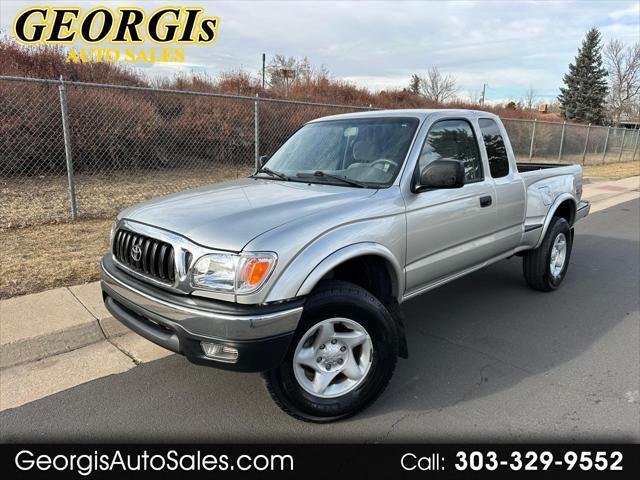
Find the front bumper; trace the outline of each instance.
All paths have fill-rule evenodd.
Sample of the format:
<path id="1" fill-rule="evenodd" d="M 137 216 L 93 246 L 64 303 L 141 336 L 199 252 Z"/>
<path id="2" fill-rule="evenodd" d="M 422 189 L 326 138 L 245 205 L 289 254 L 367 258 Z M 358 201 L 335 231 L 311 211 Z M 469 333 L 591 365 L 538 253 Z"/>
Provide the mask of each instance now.
<path id="1" fill-rule="evenodd" d="M 138 280 L 119 269 L 110 254 L 103 257 L 101 264 L 102 278 L 101 285 L 105 306 L 113 316 L 126 326 L 150 341 L 170 350 L 185 355 L 191 362 L 230 370 L 259 372 L 269 370 L 280 364 L 286 353 L 302 313 L 304 299 L 298 299 L 278 304 L 262 305 L 243 305 L 176 294 Z M 212 341 L 238 350 L 238 359 L 234 364 L 207 357 L 201 347 L 201 341 Z"/>

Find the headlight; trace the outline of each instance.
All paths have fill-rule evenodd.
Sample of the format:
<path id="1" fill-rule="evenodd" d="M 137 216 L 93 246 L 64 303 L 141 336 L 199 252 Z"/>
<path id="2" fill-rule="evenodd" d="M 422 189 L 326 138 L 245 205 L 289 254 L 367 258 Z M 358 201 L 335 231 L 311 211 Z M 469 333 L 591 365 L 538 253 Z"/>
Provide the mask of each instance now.
<path id="1" fill-rule="evenodd" d="M 277 259 L 276 253 L 268 252 L 264 253 L 244 253 L 239 255 L 218 253 L 204 255 L 198 259 L 191 271 L 191 282 L 194 287 L 200 287 L 210 290 L 242 294 L 250 293 L 260 288 L 268 278 L 274 267 Z"/>
<path id="2" fill-rule="evenodd" d="M 191 279 L 194 286 L 204 287 L 208 289 L 230 292 L 234 291 L 235 285 L 235 273 L 238 256 L 230 254 L 208 254 L 203 256 L 197 261 L 192 270 Z"/>

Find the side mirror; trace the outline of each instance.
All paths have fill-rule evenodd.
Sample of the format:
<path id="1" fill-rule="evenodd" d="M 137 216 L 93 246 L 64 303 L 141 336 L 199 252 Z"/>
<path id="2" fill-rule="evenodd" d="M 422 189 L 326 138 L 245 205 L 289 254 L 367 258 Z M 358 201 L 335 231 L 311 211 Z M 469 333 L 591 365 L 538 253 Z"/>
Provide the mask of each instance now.
<path id="1" fill-rule="evenodd" d="M 419 181 L 415 189 L 416 192 L 433 188 L 440 189 L 459 188 L 465 185 L 465 177 L 464 162 L 450 159 L 440 159 L 432 162 L 425 167 L 420 174 Z"/>
<path id="2" fill-rule="evenodd" d="M 259 156 L 258 161 L 258 167 L 261 168 L 266 164 L 269 158 L 269 156 L 265 155 L 261 155 L 263 156 Z"/>

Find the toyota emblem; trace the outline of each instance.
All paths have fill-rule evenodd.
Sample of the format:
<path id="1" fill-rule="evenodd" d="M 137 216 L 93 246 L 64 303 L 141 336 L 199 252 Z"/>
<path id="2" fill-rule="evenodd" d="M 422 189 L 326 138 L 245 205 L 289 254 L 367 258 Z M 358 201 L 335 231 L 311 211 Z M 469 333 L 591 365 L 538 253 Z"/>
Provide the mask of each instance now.
<path id="1" fill-rule="evenodd" d="M 140 260 L 142 256 L 142 249 L 140 245 L 136 243 L 131 249 L 131 256 L 132 260 L 136 262 Z"/>

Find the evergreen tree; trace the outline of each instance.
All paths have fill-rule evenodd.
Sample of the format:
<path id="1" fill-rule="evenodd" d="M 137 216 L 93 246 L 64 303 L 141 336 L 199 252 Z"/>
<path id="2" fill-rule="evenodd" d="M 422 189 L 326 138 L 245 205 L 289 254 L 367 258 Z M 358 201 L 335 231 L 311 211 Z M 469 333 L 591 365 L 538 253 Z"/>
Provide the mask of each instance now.
<path id="1" fill-rule="evenodd" d="M 565 74 L 563 80 L 566 86 L 560 89 L 559 98 L 561 115 L 568 120 L 602 125 L 605 121 L 605 106 L 608 89 L 606 78 L 608 72 L 603 66 L 600 41 L 601 35 L 598 29 L 594 27 L 586 35 L 575 59 L 575 63 L 569 64 L 569 72 Z"/>
<path id="2" fill-rule="evenodd" d="M 413 74 L 411 77 L 410 83 L 409 90 L 412 94 L 419 95 L 420 93 L 420 82 L 421 84 L 420 78 L 418 74 Z"/>

